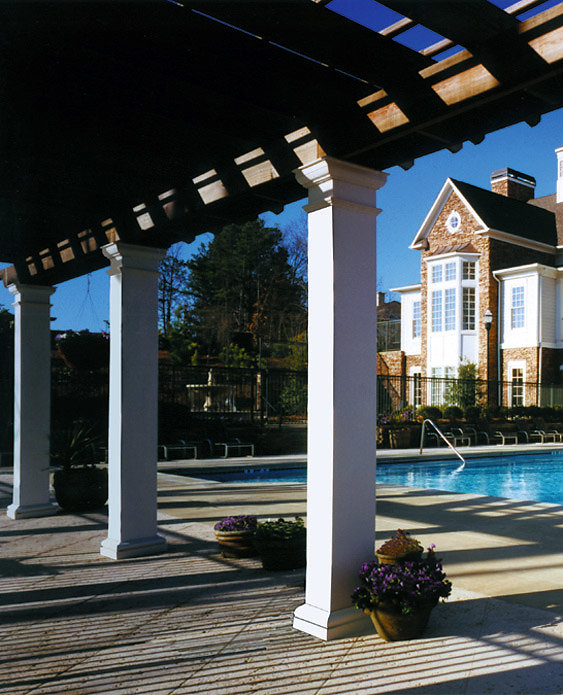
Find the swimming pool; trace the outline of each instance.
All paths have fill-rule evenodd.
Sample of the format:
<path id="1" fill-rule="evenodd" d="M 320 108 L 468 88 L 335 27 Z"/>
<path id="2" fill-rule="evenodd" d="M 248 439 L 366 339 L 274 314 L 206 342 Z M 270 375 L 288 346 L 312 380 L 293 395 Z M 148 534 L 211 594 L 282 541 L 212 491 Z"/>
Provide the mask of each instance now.
<path id="1" fill-rule="evenodd" d="M 469 458 L 463 470 L 459 470 L 460 462 L 456 460 L 440 461 L 428 460 L 410 463 L 377 464 L 377 482 L 384 484 L 430 488 L 454 492 L 471 493 L 515 499 L 563 504 L 563 451 L 496 457 Z M 244 471 L 212 474 L 202 473 L 198 476 L 225 482 L 306 483 L 306 469 L 296 469 L 272 470 L 255 468 Z"/>

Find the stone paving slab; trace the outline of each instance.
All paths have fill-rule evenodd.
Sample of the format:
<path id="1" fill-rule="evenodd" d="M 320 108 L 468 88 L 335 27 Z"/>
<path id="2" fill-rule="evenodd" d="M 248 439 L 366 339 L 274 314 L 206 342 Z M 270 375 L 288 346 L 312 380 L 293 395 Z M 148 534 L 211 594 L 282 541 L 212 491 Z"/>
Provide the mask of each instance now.
<path id="1" fill-rule="evenodd" d="M 292 629 L 292 612 L 303 600 L 303 570 L 267 574 L 255 559 L 225 560 L 218 554 L 209 517 L 237 500 L 245 507 L 257 493 L 241 501 L 239 491 L 222 485 L 208 487 L 206 499 L 199 482 L 190 484 L 169 476 L 160 481 L 161 493 L 173 492 L 174 506 L 160 513 L 160 529 L 170 543 L 167 552 L 155 557 L 113 561 L 98 554 L 108 521 L 104 514 L 68 515 L 14 521 L 0 515 L 0 571 L 3 577 L 0 598 L 0 694 L 17 695 L 195 695 L 199 693 L 223 695 L 318 695 L 395 693 L 425 695 L 560 695 L 563 691 L 563 629 L 558 612 L 470 592 L 455 580 L 453 596 L 434 610 L 423 640 L 385 644 L 376 634 L 326 643 Z M 513 547 L 534 548 L 533 537 L 544 526 L 563 528 L 555 510 L 536 505 L 513 506 L 447 494 L 447 499 L 437 498 L 443 512 L 459 520 L 461 530 L 472 525 L 475 506 L 479 512 L 493 510 L 520 535 L 518 545 L 489 532 L 489 548 L 514 555 Z M 391 525 L 400 517 L 429 535 L 447 536 L 430 501 L 391 490 L 380 498 L 381 526 Z M 272 492 L 271 509 L 303 506 L 301 489 Z M 10 476 L 0 475 L 0 492 L 9 492 Z M 465 566 L 451 554 L 452 569 Z M 470 541 L 482 542 L 482 536 L 467 534 Z M 429 516 L 424 525 L 419 518 L 423 511 Z M 264 502 L 259 509 L 268 514 L 270 507 Z M 523 528 L 531 522 L 528 539 Z M 470 569 L 479 565 L 465 560 Z M 457 547 L 464 533 L 457 533 Z"/>

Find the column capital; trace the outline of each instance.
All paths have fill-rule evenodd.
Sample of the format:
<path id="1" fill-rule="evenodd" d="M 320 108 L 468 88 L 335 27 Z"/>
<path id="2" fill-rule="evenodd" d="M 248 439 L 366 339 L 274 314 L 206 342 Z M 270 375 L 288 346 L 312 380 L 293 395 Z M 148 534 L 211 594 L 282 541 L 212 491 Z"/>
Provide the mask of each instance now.
<path id="1" fill-rule="evenodd" d="M 111 276 L 120 273 L 124 267 L 131 269 L 141 270 L 153 272 L 157 272 L 160 263 L 166 254 L 166 249 L 129 244 L 121 242 L 114 242 L 100 247 L 103 253 L 110 261 L 111 266 L 107 273 Z"/>
<path id="2" fill-rule="evenodd" d="M 369 214 L 376 215 L 380 212 L 375 205 L 375 197 L 374 192 L 385 184 L 388 174 L 379 171 L 330 157 L 323 157 L 293 171 L 298 183 L 308 189 L 309 197 L 309 204 L 303 208 L 308 212 L 312 212 L 330 206 L 352 206 Z"/>
<path id="3" fill-rule="evenodd" d="M 42 304 L 49 305 L 49 300 L 51 296 L 56 290 L 56 288 L 52 286 L 38 285 L 30 285 L 17 282 L 18 283 L 11 283 L 6 287 L 15 298 L 14 304 L 24 301 L 25 303 Z"/>

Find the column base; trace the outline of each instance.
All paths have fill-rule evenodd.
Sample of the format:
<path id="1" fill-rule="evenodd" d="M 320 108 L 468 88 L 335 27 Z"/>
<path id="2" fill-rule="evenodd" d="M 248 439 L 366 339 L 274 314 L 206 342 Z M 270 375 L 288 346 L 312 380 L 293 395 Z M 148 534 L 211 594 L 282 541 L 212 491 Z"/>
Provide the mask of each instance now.
<path id="1" fill-rule="evenodd" d="M 354 607 L 345 608 L 331 613 L 306 603 L 298 607 L 294 613 L 293 628 L 327 641 L 347 637 L 357 636 L 372 633 L 374 629 L 369 617 Z"/>
<path id="2" fill-rule="evenodd" d="M 167 547 L 167 541 L 159 535 L 152 536 L 154 537 L 136 539 L 129 541 L 121 542 L 108 538 L 102 542 L 100 550 L 101 555 L 117 560 L 127 558 L 157 554 L 165 551 Z"/>
<path id="3" fill-rule="evenodd" d="M 60 509 L 58 505 L 50 503 L 37 505 L 24 505 L 12 504 L 7 507 L 7 516 L 12 519 L 31 518 L 49 516 L 57 514 Z"/>

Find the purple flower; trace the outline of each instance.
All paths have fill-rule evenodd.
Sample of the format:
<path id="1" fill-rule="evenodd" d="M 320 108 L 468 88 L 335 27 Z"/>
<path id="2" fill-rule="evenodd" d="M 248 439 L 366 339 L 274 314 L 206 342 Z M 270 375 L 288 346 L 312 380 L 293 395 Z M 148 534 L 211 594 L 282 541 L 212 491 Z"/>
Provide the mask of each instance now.
<path id="1" fill-rule="evenodd" d="M 241 515 L 237 516 L 225 517 L 215 524 L 214 529 L 218 531 L 228 532 L 231 531 L 248 530 L 255 531 L 257 526 L 257 517 L 254 515 Z"/>
<path id="2" fill-rule="evenodd" d="M 428 558 L 392 565 L 380 565 L 375 561 L 363 563 L 360 569 L 360 585 L 354 590 L 352 598 L 357 608 L 370 610 L 379 605 L 394 606 L 400 613 L 409 614 L 421 604 L 436 603 L 439 598 L 445 598 L 451 593 L 451 583 L 447 580 L 441 564 L 431 554 Z"/>

